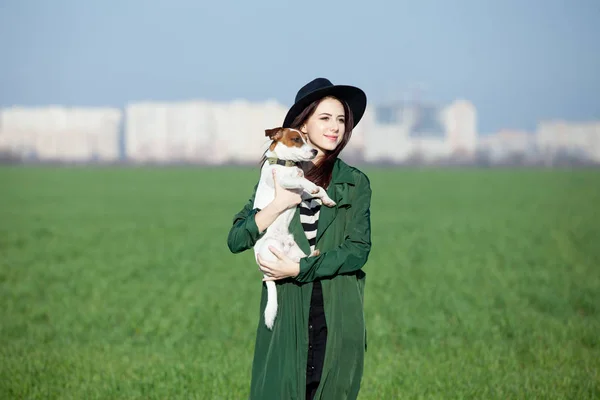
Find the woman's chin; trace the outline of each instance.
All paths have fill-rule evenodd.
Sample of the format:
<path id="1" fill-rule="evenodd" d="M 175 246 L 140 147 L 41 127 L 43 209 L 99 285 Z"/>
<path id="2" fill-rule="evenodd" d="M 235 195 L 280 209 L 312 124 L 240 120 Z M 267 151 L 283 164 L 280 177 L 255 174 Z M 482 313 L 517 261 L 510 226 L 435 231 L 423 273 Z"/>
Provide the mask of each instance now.
<path id="1" fill-rule="evenodd" d="M 329 142 L 331 143 L 324 143 L 320 146 L 319 146 L 322 151 L 327 151 L 329 152 L 335 150 L 336 146 L 337 148 L 338 143 L 333 143 Z"/>

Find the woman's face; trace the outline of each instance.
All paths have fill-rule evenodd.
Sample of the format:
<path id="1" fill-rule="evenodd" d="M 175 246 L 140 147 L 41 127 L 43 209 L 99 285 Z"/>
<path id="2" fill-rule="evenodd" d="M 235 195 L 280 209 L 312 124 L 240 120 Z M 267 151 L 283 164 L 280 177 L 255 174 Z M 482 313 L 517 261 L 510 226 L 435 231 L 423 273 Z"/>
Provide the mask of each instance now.
<path id="1" fill-rule="evenodd" d="M 332 151 L 339 145 L 345 132 L 345 114 L 343 105 L 338 99 L 327 97 L 320 102 L 315 111 L 301 127 L 301 131 L 307 134 L 310 144 L 318 150 L 317 158 L 321 157 L 325 151 Z"/>

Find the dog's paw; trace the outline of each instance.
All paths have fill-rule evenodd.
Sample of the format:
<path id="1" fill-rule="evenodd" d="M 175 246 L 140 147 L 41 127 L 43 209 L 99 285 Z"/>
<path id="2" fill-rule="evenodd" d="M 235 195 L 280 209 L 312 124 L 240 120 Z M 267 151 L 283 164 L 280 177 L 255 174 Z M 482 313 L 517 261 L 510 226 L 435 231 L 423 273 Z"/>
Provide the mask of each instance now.
<path id="1" fill-rule="evenodd" d="M 326 197 L 322 199 L 323 204 L 328 207 L 333 207 L 337 204 L 333 200 L 328 197 Z"/>

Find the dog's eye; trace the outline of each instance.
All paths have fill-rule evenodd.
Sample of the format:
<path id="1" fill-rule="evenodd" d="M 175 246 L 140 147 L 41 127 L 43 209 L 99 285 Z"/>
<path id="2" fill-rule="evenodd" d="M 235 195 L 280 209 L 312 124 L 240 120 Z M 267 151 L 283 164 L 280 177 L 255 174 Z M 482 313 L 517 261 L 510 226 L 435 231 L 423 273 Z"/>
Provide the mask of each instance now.
<path id="1" fill-rule="evenodd" d="M 294 142 L 299 143 L 301 142 L 301 139 L 299 137 L 295 137 L 293 140 Z"/>

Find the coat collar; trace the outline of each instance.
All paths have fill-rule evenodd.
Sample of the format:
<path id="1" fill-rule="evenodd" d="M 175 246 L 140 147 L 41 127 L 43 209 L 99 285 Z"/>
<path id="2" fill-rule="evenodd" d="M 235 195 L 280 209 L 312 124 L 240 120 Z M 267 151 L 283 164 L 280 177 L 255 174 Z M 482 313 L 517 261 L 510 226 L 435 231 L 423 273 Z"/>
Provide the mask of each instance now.
<path id="1" fill-rule="evenodd" d="M 354 186 L 355 184 L 355 180 L 352 168 L 340 159 L 338 158 L 335 163 L 332 173 L 332 178 L 329 186 L 327 190 L 328 195 L 336 202 L 336 206 L 332 207 L 321 207 L 318 224 L 316 238 L 317 244 L 325 232 L 335 219 L 340 208 L 350 206 L 349 185 Z"/>
<path id="2" fill-rule="evenodd" d="M 340 159 L 338 158 L 335 163 L 332 173 L 332 177 L 331 181 L 330 186 L 337 184 L 341 184 L 345 183 L 353 185 L 355 184 L 355 179 L 350 166 Z"/>

